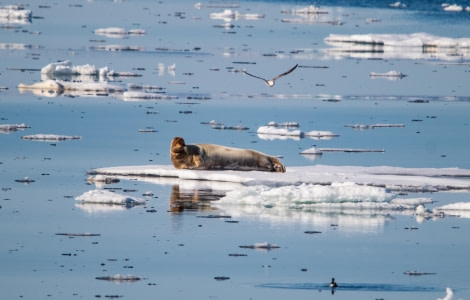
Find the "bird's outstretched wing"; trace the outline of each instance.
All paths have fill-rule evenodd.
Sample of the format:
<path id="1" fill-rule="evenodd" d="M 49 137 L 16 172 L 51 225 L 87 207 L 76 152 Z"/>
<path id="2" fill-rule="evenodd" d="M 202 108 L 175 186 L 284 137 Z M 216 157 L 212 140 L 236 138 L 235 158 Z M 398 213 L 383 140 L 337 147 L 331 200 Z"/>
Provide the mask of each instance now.
<path id="1" fill-rule="evenodd" d="M 274 81 L 286 75 L 287 75 L 295 70 L 298 66 L 298 64 L 296 64 L 296 65 L 287 71 L 277 76 L 272 79 Z"/>
<path id="2" fill-rule="evenodd" d="M 246 70 L 241 71 L 245 74 L 253 77 L 256 78 L 266 81 L 266 79 L 264 79 L 264 78 L 253 75 L 247 72 L 246 71 Z"/>

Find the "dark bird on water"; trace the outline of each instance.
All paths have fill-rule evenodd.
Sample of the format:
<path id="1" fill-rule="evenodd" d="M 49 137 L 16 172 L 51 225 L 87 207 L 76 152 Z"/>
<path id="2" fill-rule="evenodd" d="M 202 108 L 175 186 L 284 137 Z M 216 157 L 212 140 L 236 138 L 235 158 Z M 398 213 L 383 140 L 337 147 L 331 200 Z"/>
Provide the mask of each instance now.
<path id="1" fill-rule="evenodd" d="M 298 64 L 296 64 L 296 65 L 287 71 L 269 80 L 266 79 L 258 76 L 253 75 L 249 73 L 244 70 L 243 71 L 244 74 L 266 81 L 264 82 L 270 87 L 274 86 L 276 80 L 291 73 L 292 72 L 298 67 Z"/>
<path id="2" fill-rule="evenodd" d="M 335 278 L 332 278 L 330 285 L 331 288 L 336 288 L 337 287 L 337 283 L 335 282 Z"/>

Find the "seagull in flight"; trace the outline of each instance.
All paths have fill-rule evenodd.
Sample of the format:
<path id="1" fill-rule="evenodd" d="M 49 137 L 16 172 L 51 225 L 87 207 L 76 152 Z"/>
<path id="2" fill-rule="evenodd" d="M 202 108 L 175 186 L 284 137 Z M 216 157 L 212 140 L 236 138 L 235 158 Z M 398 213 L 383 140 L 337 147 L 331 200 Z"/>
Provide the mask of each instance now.
<path id="1" fill-rule="evenodd" d="M 253 75 L 245 71 L 244 69 L 243 72 L 245 74 L 265 81 L 266 85 L 270 86 L 268 87 L 273 87 L 275 83 L 276 80 L 294 71 L 298 66 L 298 64 L 296 64 L 296 65 L 287 71 L 269 80 L 268 80 L 264 78 Z"/>

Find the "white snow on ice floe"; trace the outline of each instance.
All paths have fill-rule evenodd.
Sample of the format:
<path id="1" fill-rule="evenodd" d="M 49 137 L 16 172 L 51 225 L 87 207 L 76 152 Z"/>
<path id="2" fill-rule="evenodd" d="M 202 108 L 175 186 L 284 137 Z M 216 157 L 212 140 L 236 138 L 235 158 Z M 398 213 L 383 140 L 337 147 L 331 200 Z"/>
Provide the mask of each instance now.
<path id="1" fill-rule="evenodd" d="M 455 38 L 438 36 L 426 33 L 413 33 L 411 34 L 357 34 L 349 35 L 331 34 L 324 39 L 325 43 L 334 47 L 325 51 L 327 55 L 339 57 L 372 58 L 370 57 L 415 59 L 432 59 L 451 60 L 458 61 L 470 55 L 470 37 Z"/>
<path id="2" fill-rule="evenodd" d="M 30 126 L 25 125 L 27 124 L 21 123 L 23 124 L 0 124 L 0 133 L 2 133 L 9 134 L 9 133 L 30 128 Z"/>
<path id="3" fill-rule="evenodd" d="M 353 124 L 345 125 L 345 127 L 362 130 L 378 128 L 404 128 L 405 126 L 404 124 L 396 123 L 398 124 L 388 123 L 375 123 L 377 124 L 372 124 L 368 125 L 364 124 Z"/>
<path id="4" fill-rule="evenodd" d="M 127 30 L 123 28 L 115 27 L 109 27 L 105 28 L 100 28 L 93 31 L 97 35 L 105 36 L 111 38 L 120 38 L 124 37 L 128 35 L 145 35 L 146 31 L 142 29 L 135 29 Z"/>
<path id="5" fill-rule="evenodd" d="M 324 10 L 323 10 L 318 6 L 310 5 L 310 6 L 302 8 L 285 9 L 281 10 L 281 13 L 285 13 L 305 15 L 309 15 L 314 14 L 312 15 L 319 14 L 328 14 L 328 11 Z"/>
<path id="6" fill-rule="evenodd" d="M 371 71 L 370 76 L 372 79 L 377 78 L 385 78 L 389 80 L 395 80 L 404 78 L 406 75 L 398 71 L 388 71 L 390 72 L 382 73 L 372 72 Z"/>
<path id="7" fill-rule="evenodd" d="M 336 152 L 355 153 L 360 153 L 379 152 L 381 153 L 386 151 L 383 149 L 368 149 L 348 148 L 317 148 L 313 147 L 308 149 L 307 149 L 300 152 L 300 154 L 312 154 L 316 155 L 321 154 L 325 152 Z"/>
<path id="8" fill-rule="evenodd" d="M 69 136 L 65 135 L 49 134 L 36 134 L 32 135 L 28 135 L 22 136 L 22 139 L 26 140 L 45 141 L 49 142 L 52 141 L 58 141 L 73 140 L 77 140 L 83 138 L 80 136 Z"/>
<path id="9" fill-rule="evenodd" d="M 260 126 L 257 130 L 257 134 L 259 138 L 267 140 L 280 139 L 284 139 L 291 138 L 297 140 L 301 138 L 308 137 L 312 139 L 329 139 L 340 136 L 330 131 L 314 131 L 304 132 L 298 129 L 294 130 L 290 130 L 287 128 L 281 128 L 277 126 L 273 126 L 267 125 L 269 126 Z"/>
<path id="10" fill-rule="evenodd" d="M 470 190 L 470 170 L 451 168 L 438 169 L 430 168 L 404 168 L 380 166 L 375 167 L 333 166 L 320 165 L 303 167 L 287 167 L 287 173 L 271 173 L 255 171 L 226 171 L 180 170 L 170 165 L 144 165 L 142 166 L 125 166 L 94 169 L 89 173 L 117 176 L 121 179 L 138 180 L 161 185 L 178 186 L 194 191 L 202 187 L 224 192 L 225 196 L 216 201 L 212 201 L 211 205 L 223 211 L 223 215 L 229 215 L 235 218 L 253 218 L 275 223 L 298 223 L 307 224 L 323 230 L 331 230 L 331 224 L 339 224 L 338 230 L 348 232 L 378 232 L 382 230 L 387 221 L 391 220 L 391 215 L 402 214 L 415 216 L 418 222 L 429 219 L 437 219 L 448 214 L 447 212 L 431 211 L 423 206 L 432 203 L 432 199 L 424 197 L 397 198 L 398 193 L 437 192 L 441 190 Z M 455 211 L 448 215 L 456 215 Z"/>
<path id="11" fill-rule="evenodd" d="M 84 65 L 73 65 L 70 60 L 60 61 L 62 62 L 51 63 L 41 69 L 41 74 L 50 76 L 47 78 L 43 78 L 43 80 L 47 79 L 51 79 L 55 76 L 74 75 L 90 75 L 104 77 L 114 77 L 118 76 L 131 77 L 139 76 L 140 75 L 130 72 L 117 72 L 113 70 L 109 70 L 108 67 L 97 68 L 93 65 L 86 64 Z"/>
<path id="12" fill-rule="evenodd" d="M 0 19 L 30 19 L 32 15 L 32 11 L 30 10 L 25 10 L 23 6 L 21 5 L 8 5 L 4 6 L 0 6 Z"/>
<path id="13" fill-rule="evenodd" d="M 54 97 L 63 93 L 74 94 L 74 92 L 77 96 L 84 95 L 97 95 L 106 93 L 120 93 L 124 92 L 124 88 L 116 85 L 112 85 L 105 82 L 75 82 L 59 80 L 48 80 L 35 83 L 30 85 L 21 83 L 17 86 L 20 92 L 27 91 L 31 91 L 35 94 L 43 96 Z"/>
<path id="14" fill-rule="evenodd" d="M 231 20 L 245 19 L 250 20 L 255 20 L 259 19 L 264 18 L 264 14 L 258 14 L 254 13 L 250 14 L 242 14 L 237 11 L 233 11 L 230 9 L 225 9 L 224 11 L 220 12 L 215 12 L 210 14 L 210 18 L 213 19 L 221 19 L 227 22 Z"/>
<path id="15" fill-rule="evenodd" d="M 470 48 L 470 38 L 456 38 L 442 37 L 424 33 L 415 33 L 411 34 L 359 34 L 347 35 L 331 34 L 325 38 L 325 42 L 330 43 L 340 42 L 345 43 L 370 44 L 375 45 L 379 45 L 401 47 L 431 47 L 454 48 Z"/>
<path id="16" fill-rule="evenodd" d="M 470 202 L 455 202 L 457 203 L 453 203 L 437 207 L 433 209 L 433 212 L 436 213 L 442 212 L 446 214 L 447 215 L 452 215 L 457 216 L 463 218 L 470 218 Z"/>
<path id="17" fill-rule="evenodd" d="M 84 203 L 111 204 L 118 205 L 130 206 L 144 204 L 146 200 L 135 197 L 131 197 L 117 193 L 105 190 L 91 190 L 75 198 L 77 201 L 81 201 Z"/>
<path id="18" fill-rule="evenodd" d="M 212 170 L 186 170 L 176 169 L 170 165 L 143 165 L 141 166 L 125 166 L 101 168 L 95 169 L 89 172 L 96 174 L 110 175 L 163 177 L 182 180 L 214 181 L 236 183 L 247 186 L 260 185 L 275 187 L 290 185 L 313 184 L 331 185 L 336 182 L 353 182 L 358 184 L 384 187 L 393 191 L 412 191 L 416 192 L 423 191 L 464 190 L 470 190 L 470 170 L 455 168 L 407 168 L 383 166 L 368 167 L 354 166 L 331 166 L 323 165 L 292 167 L 286 166 L 286 173 L 271 173 L 256 171 L 238 171 L 226 170 L 222 171 Z"/>

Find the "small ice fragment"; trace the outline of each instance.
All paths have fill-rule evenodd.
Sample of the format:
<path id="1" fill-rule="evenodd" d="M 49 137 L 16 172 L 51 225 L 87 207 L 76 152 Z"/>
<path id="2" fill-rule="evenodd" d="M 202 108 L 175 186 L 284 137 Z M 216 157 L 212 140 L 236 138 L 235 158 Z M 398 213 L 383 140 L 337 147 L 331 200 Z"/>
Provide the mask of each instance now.
<path id="1" fill-rule="evenodd" d="M 85 203 L 99 203 L 110 204 L 127 205 L 125 206 L 132 205 L 137 205 L 144 204 L 145 200 L 135 197 L 131 197 L 112 192 L 105 190 L 91 190 L 75 198 L 77 201 L 81 201 Z"/>

